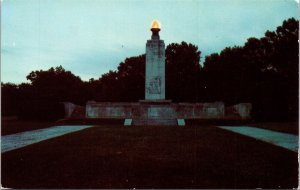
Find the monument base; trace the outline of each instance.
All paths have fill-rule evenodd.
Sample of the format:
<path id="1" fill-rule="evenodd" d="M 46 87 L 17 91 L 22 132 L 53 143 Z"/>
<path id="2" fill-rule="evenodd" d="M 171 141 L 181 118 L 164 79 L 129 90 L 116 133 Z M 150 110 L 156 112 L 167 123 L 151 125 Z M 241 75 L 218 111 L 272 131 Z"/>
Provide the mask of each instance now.
<path id="1" fill-rule="evenodd" d="M 174 126 L 178 125 L 176 119 L 161 119 L 157 118 L 159 119 L 133 119 L 133 121 L 132 125 L 137 126 Z"/>
<path id="2" fill-rule="evenodd" d="M 133 119 L 133 125 L 141 126 L 148 125 L 154 126 L 155 125 L 177 125 L 175 106 L 170 104 L 173 102 L 170 100 L 139 100 L 140 105 L 146 109 L 147 114 L 142 117 L 137 117 Z"/>
<path id="3" fill-rule="evenodd" d="M 168 104 L 172 103 L 172 100 L 139 100 L 139 103 L 144 104 Z"/>
<path id="4" fill-rule="evenodd" d="M 86 118 L 116 119 L 132 119 L 132 125 L 178 125 L 178 119 L 190 119 L 213 120 L 229 119 L 240 120 L 245 120 L 250 119 L 251 104 L 247 103 L 243 103 L 239 104 L 229 107 L 225 107 L 223 102 L 205 103 L 173 103 L 169 100 L 161 100 L 157 101 L 147 100 L 142 100 L 135 103 L 122 103 L 100 102 L 88 102 L 86 106 Z"/>

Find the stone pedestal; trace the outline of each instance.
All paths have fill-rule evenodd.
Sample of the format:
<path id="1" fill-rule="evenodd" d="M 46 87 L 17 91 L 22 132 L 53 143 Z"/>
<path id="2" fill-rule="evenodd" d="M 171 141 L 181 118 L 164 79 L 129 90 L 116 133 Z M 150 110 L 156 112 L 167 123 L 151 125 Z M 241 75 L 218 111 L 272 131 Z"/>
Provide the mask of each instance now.
<path id="1" fill-rule="evenodd" d="M 172 103 L 171 100 L 140 100 L 139 103 L 140 103 L 140 107 L 143 109 L 145 114 L 141 117 L 137 117 L 133 119 L 133 124 L 136 125 L 175 125 L 177 124 L 176 117 L 176 112 L 175 108 Z"/>
<path id="2" fill-rule="evenodd" d="M 132 125 L 178 125 L 177 120 L 182 119 L 186 120 L 187 119 L 218 120 L 245 120 L 250 119 L 251 104 L 240 104 L 230 107 L 225 108 L 224 104 L 223 102 L 205 103 L 173 103 L 169 100 L 150 101 L 143 100 L 136 103 L 122 103 L 100 102 L 88 102 L 86 106 L 86 118 L 116 119 L 132 119 Z M 234 111 L 234 107 L 238 107 L 240 111 Z"/>
<path id="3" fill-rule="evenodd" d="M 148 40 L 146 46 L 146 62 L 145 83 L 145 100 L 164 100 L 165 98 L 165 45 L 163 40 L 160 40 L 158 32 L 159 32 L 159 29 L 152 29 L 153 34 L 151 40 Z"/>

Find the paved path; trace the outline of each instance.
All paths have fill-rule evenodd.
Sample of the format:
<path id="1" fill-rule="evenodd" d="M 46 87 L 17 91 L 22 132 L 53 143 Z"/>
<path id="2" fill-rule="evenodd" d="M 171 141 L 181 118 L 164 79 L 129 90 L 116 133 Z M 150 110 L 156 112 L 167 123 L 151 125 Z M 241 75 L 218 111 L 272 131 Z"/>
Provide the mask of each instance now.
<path id="1" fill-rule="evenodd" d="M 231 131 L 248 136 L 279 146 L 293 151 L 298 153 L 298 137 L 299 136 L 290 134 L 273 131 L 264 129 L 246 126 L 217 126 L 220 128 Z"/>
<path id="2" fill-rule="evenodd" d="M 56 137 L 73 132 L 85 129 L 93 126 L 91 125 L 76 125 L 72 126 L 56 126 L 48 128 L 29 131 L 22 132 L 14 134 L 2 136 L 1 139 L 1 153 L 16 149 L 35 143 L 48 139 Z"/>

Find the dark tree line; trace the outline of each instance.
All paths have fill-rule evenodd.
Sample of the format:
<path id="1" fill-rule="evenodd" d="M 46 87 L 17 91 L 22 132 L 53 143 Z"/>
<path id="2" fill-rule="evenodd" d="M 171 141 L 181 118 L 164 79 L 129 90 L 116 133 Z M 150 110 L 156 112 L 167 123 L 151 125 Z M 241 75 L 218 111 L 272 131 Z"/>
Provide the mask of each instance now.
<path id="1" fill-rule="evenodd" d="M 290 117 L 297 118 L 298 114 L 298 69 L 299 53 L 298 34 L 299 30 L 297 21 L 293 18 L 286 21 L 273 32 L 267 31 L 264 37 L 259 39 L 255 38 L 249 38 L 243 47 L 238 47 L 226 48 L 219 54 L 213 54 L 206 57 L 201 75 L 203 84 L 205 84 L 205 89 L 201 90 L 205 95 L 205 99 L 209 101 L 221 100 L 228 104 L 234 104 L 240 102 L 249 102 L 253 103 L 253 114 L 256 118 L 265 119 L 289 119 Z"/>
<path id="2" fill-rule="evenodd" d="M 227 106 L 243 102 L 251 102 L 253 106 L 253 115 L 256 120 L 296 119 L 298 115 L 298 63 L 299 57 L 298 30 L 298 21 L 292 18 L 286 21 L 273 32 L 267 31 L 262 39 L 249 38 L 243 47 L 227 47 L 219 53 L 214 53 L 206 57 L 202 67 L 200 63 L 201 53 L 195 45 L 184 42 L 169 44 L 166 49 L 166 98 L 176 102 L 205 102 L 224 101 Z M 1 83 L 2 97 L 2 115 L 17 115 L 21 118 L 49 120 L 58 118 L 63 116 L 63 110 L 60 102 L 69 101 L 83 106 L 88 100 L 130 102 L 144 99 L 145 63 L 145 54 L 134 57 L 127 58 L 118 67 L 116 71 L 110 71 L 97 79 L 91 79 L 87 82 L 83 81 L 77 76 L 61 67 L 51 68 L 45 71 L 32 71 L 26 78 L 31 82 L 18 85 L 7 83 Z"/>

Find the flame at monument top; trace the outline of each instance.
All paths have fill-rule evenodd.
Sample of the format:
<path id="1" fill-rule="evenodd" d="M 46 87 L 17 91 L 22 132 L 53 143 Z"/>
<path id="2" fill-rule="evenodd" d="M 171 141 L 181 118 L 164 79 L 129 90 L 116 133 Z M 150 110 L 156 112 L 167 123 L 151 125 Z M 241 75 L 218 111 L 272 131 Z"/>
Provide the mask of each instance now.
<path id="1" fill-rule="evenodd" d="M 151 29 L 160 29 L 160 25 L 159 21 L 155 20 L 153 20 L 151 24 Z"/>

